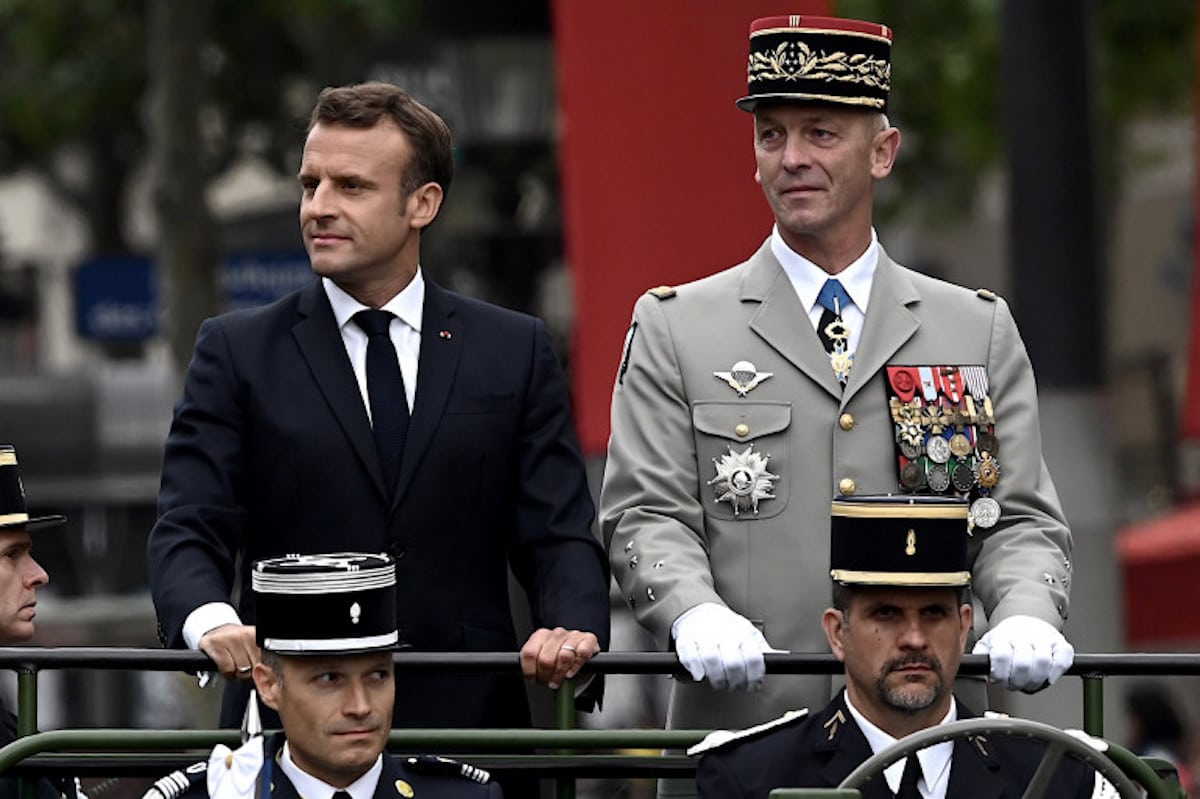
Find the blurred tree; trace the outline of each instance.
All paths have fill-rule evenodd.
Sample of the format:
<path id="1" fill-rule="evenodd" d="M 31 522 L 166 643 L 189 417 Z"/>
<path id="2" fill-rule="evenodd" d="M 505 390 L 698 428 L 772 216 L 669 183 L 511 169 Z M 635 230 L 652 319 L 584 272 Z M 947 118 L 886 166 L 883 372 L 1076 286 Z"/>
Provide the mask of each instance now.
<path id="1" fill-rule="evenodd" d="M 921 198 L 921 212 L 950 219 L 969 211 L 979 175 L 997 163 L 1005 150 L 999 114 L 1000 0 L 835 0 L 836 14 L 885 23 L 897 31 L 893 51 L 893 88 L 889 112 L 904 131 L 903 157 L 898 161 L 896 186 L 883 197 L 882 211 L 891 215 L 912 205 L 914 195 Z M 1152 3 L 1132 3 L 1127 0 L 1092 0 L 1098 36 L 1096 73 L 1100 102 L 1101 144 L 1107 154 L 1109 189 L 1119 176 L 1113 166 L 1126 157 L 1126 123 L 1150 114 L 1186 112 L 1192 100 L 1195 3 L 1191 0 L 1158 0 Z"/>
<path id="2" fill-rule="evenodd" d="M 160 229 L 169 231 L 166 306 L 176 363 L 185 364 L 198 320 L 218 310 L 214 281 L 217 247 L 203 199 L 208 181 L 248 149 L 289 173 L 296 168 L 296 149 L 315 93 L 321 86 L 361 80 L 375 58 L 421 18 L 421 0 L 206 0 L 200 3 L 132 0 L 0 0 L 0 171 L 32 170 L 42 177 L 66 206 L 77 209 L 88 223 L 91 255 L 130 252 L 126 217 L 129 189 L 137 169 L 145 165 L 151 125 L 159 125 L 152 148 Z"/>

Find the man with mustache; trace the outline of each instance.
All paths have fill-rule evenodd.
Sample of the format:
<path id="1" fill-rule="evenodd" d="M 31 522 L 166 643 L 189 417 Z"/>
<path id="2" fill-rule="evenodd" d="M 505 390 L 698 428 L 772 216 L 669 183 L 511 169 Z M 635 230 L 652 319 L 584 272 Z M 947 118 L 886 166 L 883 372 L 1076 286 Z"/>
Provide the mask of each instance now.
<path id="1" fill-rule="evenodd" d="M 822 626 L 832 651 L 845 667 L 845 691 L 815 715 L 801 710 L 735 735 L 715 733 L 688 753 L 702 756 L 696 778 L 700 797 L 765 799 L 774 787 L 835 787 L 859 764 L 906 735 L 940 724 L 975 716 L 951 691 L 972 624 L 966 502 L 955 498 L 886 496 L 836 499 L 832 505 L 831 546 L 832 606 L 822 614 Z M 977 797 L 985 782 L 1000 785 L 992 797 L 1021 797 L 1045 752 L 1040 742 L 995 736 L 937 744 L 892 765 L 864 788 L 863 796 L 950 799 Z M 1057 797 L 1105 796 L 1110 787 L 1095 771 L 1076 761 L 1064 761 L 1045 795 Z"/>

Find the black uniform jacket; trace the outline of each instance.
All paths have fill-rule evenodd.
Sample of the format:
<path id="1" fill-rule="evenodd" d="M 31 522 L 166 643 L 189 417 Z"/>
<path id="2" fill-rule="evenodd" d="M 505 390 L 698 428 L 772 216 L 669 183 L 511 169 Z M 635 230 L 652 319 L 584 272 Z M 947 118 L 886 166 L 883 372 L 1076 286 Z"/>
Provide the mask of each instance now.
<path id="1" fill-rule="evenodd" d="M 591 530 L 593 512 L 564 379 L 542 321 L 443 290 L 427 279 L 415 401 L 394 497 L 386 489 L 367 412 L 329 302 L 319 281 L 268 306 L 221 315 L 202 324 L 165 448 L 157 521 L 148 539 L 150 582 L 164 646 L 182 648 L 182 623 L 202 603 L 229 601 L 240 554 L 241 593 L 236 605 L 246 625 L 256 620 L 249 570 L 253 560 L 290 554 L 351 551 L 391 553 L 397 560 L 398 621 L 402 645 L 421 651 L 516 651 L 518 644 L 509 606 L 508 565 L 528 594 L 534 625 L 592 631 L 606 648 L 609 630 L 608 563 Z M 398 673 L 394 725 L 400 727 L 528 726 L 524 683 L 516 671 L 506 675 Z M 239 725 L 249 685 L 243 682 L 222 708 L 222 725 Z"/>
<path id="2" fill-rule="evenodd" d="M 703 754 L 696 777 L 700 796 L 705 799 L 766 799 L 772 789 L 782 787 L 835 787 L 872 754 L 869 744 L 844 703 L 844 692 L 818 713 L 774 728 L 760 735 L 734 741 Z M 1024 739 L 996 736 L 986 740 L 981 737 L 955 740 L 946 799 L 1016 799 L 1022 796 L 1046 748 L 1041 743 Z M 1049 797 L 1091 797 L 1095 781 L 1095 771 L 1078 761 L 1064 758 L 1045 796 Z M 881 774 L 862 790 L 864 799 L 892 799 L 893 795 Z M 959 719 L 975 717 L 961 702 L 957 703 Z"/>
<path id="3" fill-rule="evenodd" d="M 401 759 L 384 752 L 383 768 L 373 799 L 409 799 L 416 796 L 425 799 L 503 799 L 504 795 L 497 783 L 490 780 L 480 781 L 463 775 L 463 771 L 479 771 L 451 761 L 444 761 L 433 767 L 418 765 L 409 766 Z M 208 763 L 203 761 L 158 779 L 146 794 L 146 798 L 163 799 L 208 799 Z M 270 774 L 272 799 L 302 799 L 280 766 L 284 737 L 283 733 L 276 733 L 265 743 L 264 750 L 271 764 Z"/>
<path id="4" fill-rule="evenodd" d="M 458 774 L 447 773 L 450 769 L 438 768 L 437 773 L 406 765 L 404 760 L 384 753 L 382 772 L 374 794 L 375 799 L 502 799 L 503 794 L 499 785 L 491 781 L 482 783 Z M 158 780 L 147 796 L 156 799 L 208 799 L 206 763 L 201 762 Z M 270 772 L 272 799 L 303 799 L 278 764 L 285 738 L 282 733 L 277 733 L 265 743 L 265 752 L 272 765 Z"/>
<path id="5" fill-rule="evenodd" d="M 69 777 L 52 779 L 38 778 L 34 780 L 36 799 L 75 799 L 76 795 L 74 779 Z M 17 740 L 17 718 L 0 699 L 0 748 Z M 0 781 L 0 799 L 17 799 L 19 792 L 18 778 L 14 777 L 2 777 Z"/>

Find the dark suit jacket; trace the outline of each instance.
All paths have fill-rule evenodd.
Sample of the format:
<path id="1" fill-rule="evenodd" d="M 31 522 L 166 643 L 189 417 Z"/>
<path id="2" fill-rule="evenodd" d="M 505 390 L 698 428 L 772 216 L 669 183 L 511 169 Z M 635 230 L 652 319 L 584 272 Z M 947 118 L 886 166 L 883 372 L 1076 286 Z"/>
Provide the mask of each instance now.
<path id="1" fill-rule="evenodd" d="M 396 799 L 415 796 L 421 799 L 502 799 L 504 793 L 496 782 L 481 784 L 455 774 L 434 774 L 408 767 L 403 760 L 385 753 L 382 771 L 374 793 L 374 799 Z M 206 763 L 202 761 L 185 771 L 179 771 L 155 783 L 152 795 L 160 799 L 204 799 L 208 797 Z M 281 732 L 266 740 L 264 752 L 271 765 L 269 775 L 272 799 L 302 799 L 278 763 L 285 738 Z"/>
<path id="2" fill-rule="evenodd" d="M 241 555 L 239 612 L 247 625 L 256 620 L 248 570 L 253 560 L 292 553 L 343 551 L 389 552 L 397 559 L 398 619 L 402 644 L 422 651 L 515 651 L 518 647 L 508 602 L 507 563 L 528 593 L 534 625 L 593 631 L 607 647 L 609 611 L 607 561 L 591 530 L 593 512 L 563 377 L 541 320 L 451 293 L 426 280 L 418 381 L 409 432 L 394 500 L 385 490 L 368 416 L 326 295 L 318 282 L 265 307 L 218 316 L 202 324 L 166 445 L 157 521 L 148 540 L 150 582 L 164 646 L 183 647 L 181 628 L 187 615 L 203 603 L 228 601 Z M 463 676 L 409 673 L 398 674 L 395 726 L 527 726 L 528 710 L 520 674 Z M 236 725 L 245 702 L 227 694 L 222 723 Z"/>
<path id="3" fill-rule="evenodd" d="M 700 797 L 712 799 L 767 798 L 772 789 L 780 787 L 835 787 L 872 754 L 869 744 L 846 707 L 843 693 L 817 714 L 771 730 L 756 737 L 737 740 L 703 754 L 696 777 Z M 1022 796 L 1046 748 L 1040 742 L 997 736 L 986 741 L 981 738 L 955 740 L 946 799 L 1016 799 Z M 1063 798 L 1092 796 L 1095 771 L 1080 762 L 1064 757 L 1045 796 Z M 865 786 L 862 792 L 864 799 L 892 799 L 893 795 L 881 776 Z M 958 705 L 959 718 L 975 717 L 960 701 Z"/>

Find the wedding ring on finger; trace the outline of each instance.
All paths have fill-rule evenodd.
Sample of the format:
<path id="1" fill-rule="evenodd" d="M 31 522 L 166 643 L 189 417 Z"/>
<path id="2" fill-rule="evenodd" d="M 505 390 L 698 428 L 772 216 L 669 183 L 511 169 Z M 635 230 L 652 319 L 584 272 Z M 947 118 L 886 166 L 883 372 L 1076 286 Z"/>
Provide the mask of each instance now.
<path id="1" fill-rule="evenodd" d="M 246 666 L 238 667 L 237 672 L 240 674 L 246 674 L 251 672 L 253 668 L 252 664 Z"/>
<path id="2" fill-rule="evenodd" d="M 560 650 L 564 650 L 572 652 L 576 652 L 576 647 L 572 645 L 564 643 L 560 646 Z"/>

